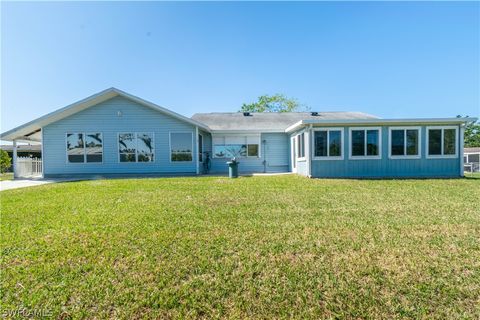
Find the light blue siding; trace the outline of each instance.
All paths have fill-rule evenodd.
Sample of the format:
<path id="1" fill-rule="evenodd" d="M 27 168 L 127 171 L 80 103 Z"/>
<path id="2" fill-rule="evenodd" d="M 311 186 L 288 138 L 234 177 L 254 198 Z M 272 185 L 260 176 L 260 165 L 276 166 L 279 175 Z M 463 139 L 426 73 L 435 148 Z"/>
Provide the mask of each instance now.
<path id="1" fill-rule="evenodd" d="M 384 177 L 393 178 L 397 177 L 401 178 L 416 177 L 460 177 L 460 157 L 444 159 L 430 159 L 426 158 L 426 127 L 422 125 L 421 132 L 421 158 L 417 159 L 389 159 L 389 138 L 388 136 L 389 126 L 382 126 L 382 158 L 369 160 L 349 160 L 349 154 L 350 140 L 349 127 L 344 127 L 344 143 L 343 147 L 344 155 L 344 160 L 318 160 L 312 159 L 311 170 L 312 177 L 329 177 L 380 178 Z M 299 171 L 300 174 L 304 173 Z"/>
<path id="2" fill-rule="evenodd" d="M 94 174 L 113 173 L 117 174 L 134 173 L 196 173 L 196 163 L 195 126 L 172 117 L 122 97 L 116 97 L 51 124 L 43 128 L 44 176 L 78 174 Z M 66 143 L 65 138 L 67 132 L 101 132 L 103 136 L 103 163 L 67 163 L 66 154 Z M 155 161 L 150 163 L 120 163 L 118 156 L 118 135 L 122 132 L 154 132 Z M 170 162 L 169 137 L 169 132 L 191 132 L 193 137 L 193 162 Z M 122 116 L 117 116 L 120 111 Z"/>
<path id="3" fill-rule="evenodd" d="M 287 172 L 290 170 L 289 165 L 290 158 L 289 143 L 289 138 L 287 134 L 283 133 L 261 133 L 260 157 L 256 158 L 239 158 L 239 173 L 283 172 Z M 229 159 L 224 159 L 212 158 L 212 162 L 211 173 L 226 173 L 228 170 L 226 163 Z M 211 145 L 211 139 L 210 141 L 210 147 Z"/>

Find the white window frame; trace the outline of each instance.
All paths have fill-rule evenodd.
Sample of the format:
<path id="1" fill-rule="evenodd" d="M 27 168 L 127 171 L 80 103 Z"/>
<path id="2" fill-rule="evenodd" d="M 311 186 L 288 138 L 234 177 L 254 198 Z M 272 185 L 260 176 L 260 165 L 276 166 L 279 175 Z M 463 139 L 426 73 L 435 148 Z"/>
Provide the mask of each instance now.
<path id="1" fill-rule="evenodd" d="M 378 160 L 382 159 L 382 127 L 350 127 L 349 130 L 349 160 Z M 352 135 L 353 131 L 363 131 L 361 130 L 365 131 L 364 137 L 364 141 L 365 155 L 363 156 L 353 156 L 352 153 L 352 143 L 353 143 L 352 139 Z M 378 130 L 379 138 L 378 152 L 379 154 L 374 156 L 372 155 L 367 155 L 367 130 Z"/>
<path id="2" fill-rule="evenodd" d="M 324 127 L 322 128 L 315 128 L 313 129 L 312 140 L 312 152 L 313 156 L 312 159 L 315 160 L 344 160 L 344 128 L 342 127 Z M 327 131 L 327 156 L 315 156 L 315 132 L 318 132 L 317 131 L 321 132 L 322 131 Z M 330 131 L 340 131 L 341 133 L 341 149 L 340 147 L 341 155 L 339 156 L 330 156 L 330 150 L 329 146 L 330 140 L 330 134 L 329 136 Z"/>
<path id="3" fill-rule="evenodd" d="M 118 163 L 123 164 L 130 164 L 134 163 L 147 164 L 152 164 L 156 162 L 156 155 L 155 138 L 155 134 L 154 132 L 144 131 L 133 132 L 129 131 L 124 131 L 126 132 L 118 132 L 117 135 L 117 151 L 118 157 L 117 159 Z M 120 150 L 119 135 L 122 134 L 130 134 L 133 133 L 135 138 L 135 161 L 133 162 L 121 162 L 120 159 Z M 153 161 L 143 162 L 139 162 L 138 159 L 138 141 L 137 134 L 140 133 L 145 133 L 150 134 L 152 135 L 153 149 Z"/>
<path id="4" fill-rule="evenodd" d="M 66 164 L 71 165 L 96 165 L 103 164 L 104 162 L 104 136 L 103 132 L 99 131 L 94 131 L 74 132 L 70 131 L 65 133 L 65 144 L 66 160 Z M 102 137 L 102 161 L 100 162 L 87 162 L 86 151 L 86 133 L 100 133 Z M 68 134 L 83 134 L 84 144 L 84 161 L 82 162 L 70 162 L 68 157 L 67 138 Z"/>
<path id="5" fill-rule="evenodd" d="M 169 134 L 169 160 L 171 164 L 178 164 L 193 163 L 195 158 L 195 151 L 198 151 L 196 147 L 195 146 L 194 136 L 194 132 L 188 131 L 170 131 Z M 173 134 L 191 134 L 192 148 L 191 155 L 192 153 L 192 160 L 190 161 L 172 161 L 171 139 L 171 137 L 172 133 Z"/>
<path id="6" fill-rule="evenodd" d="M 388 145 L 389 159 L 420 159 L 421 157 L 422 140 L 421 137 L 421 127 L 417 126 L 405 126 L 401 127 L 389 127 Z M 395 130 L 404 130 L 404 155 L 392 155 L 392 131 Z M 407 147 L 407 130 L 417 130 L 418 132 L 418 154 L 416 155 L 407 155 L 406 151 Z"/>
<path id="7" fill-rule="evenodd" d="M 457 158 L 459 153 L 459 128 L 456 126 L 429 126 L 427 127 L 426 128 L 426 158 L 429 159 L 440 159 Z M 439 155 L 430 155 L 429 152 L 429 131 L 432 130 L 436 130 L 434 129 L 438 130 L 441 129 L 441 154 Z M 449 155 L 444 155 L 444 130 L 447 129 L 454 129 L 455 131 L 455 154 Z"/>
<path id="8" fill-rule="evenodd" d="M 302 131 L 295 136 L 296 142 L 297 152 L 296 150 L 297 157 L 297 161 L 306 161 L 306 145 L 305 132 L 307 131 Z M 300 157 L 299 154 L 298 149 L 300 146 L 299 141 L 300 143 L 300 137 L 303 133 L 303 157 Z"/>

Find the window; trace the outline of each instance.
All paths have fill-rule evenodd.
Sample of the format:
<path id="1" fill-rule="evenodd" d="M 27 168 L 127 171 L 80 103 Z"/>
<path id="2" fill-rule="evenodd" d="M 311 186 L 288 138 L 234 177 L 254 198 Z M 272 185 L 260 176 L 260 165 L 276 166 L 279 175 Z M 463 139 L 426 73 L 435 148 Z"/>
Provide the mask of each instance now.
<path id="1" fill-rule="evenodd" d="M 214 148 L 214 157 L 219 158 L 231 158 L 236 157 L 234 158 L 245 157 L 247 154 L 247 145 L 215 145 Z"/>
<path id="2" fill-rule="evenodd" d="M 339 129 L 322 129 L 314 131 L 314 157 L 320 159 L 333 158 L 338 159 L 342 159 L 342 148 L 343 134 L 343 130 Z"/>
<path id="3" fill-rule="evenodd" d="M 119 158 L 120 162 L 154 162 L 154 133 L 141 133 L 120 133 L 118 136 L 119 154 Z"/>
<path id="4" fill-rule="evenodd" d="M 193 148 L 192 133 L 170 133 L 171 162 L 191 162 L 193 159 Z"/>
<path id="5" fill-rule="evenodd" d="M 154 153 L 153 134 L 149 133 L 137 133 L 137 161 L 140 162 L 153 162 L 154 160 Z"/>
<path id="6" fill-rule="evenodd" d="M 203 162 L 203 137 L 200 133 L 198 136 L 198 156 L 199 162 Z"/>
<path id="7" fill-rule="evenodd" d="M 259 145 L 257 144 L 251 144 L 247 145 L 247 156 L 250 157 L 258 157 L 259 155 Z"/>
<path id="8" fill-rule="evenodd" d="M 457 149 L 458 133 L 456 127 L 427 127 L 427 157 L 435 158 L 436 157 L 456 157 L 457 153 Z"/>
<path id="9" fill-rule="evenodd" d="M 389 154 L 391 158 L 420 158 L 420 128 L 416 127 L 394 128 L 389 128 L 390 138 L 390 152 Z"/>
<path id="10" fill-rule="evenodd" d="M 297 152 L 298 158 L 304 158 L 305 156 L 305 134 L 304 132 L 298 135 L 297 136 L 297 146 L 298 150 Z"/>
<path id="11" fill-rule="evenodd" d="M 381 159 L 381 145 L 380 128 L 351 128 L 350 131 L 350 147 L 350 157 L 353 159 Z"/>
<path id="12" fill-rule="evenodd" d="M 255 157 L 260 157 L 260 135 L 250 135 L 246 136 L 232 135 L 213 135 L 213 158 L 228 158 Z"/>
<path id="13" fill-rule="evenodd" d="M 66 139 L 67 159 L 68 163 L 101 163 L 103 160 L 103 141 L 101 133 L 67 133 Z"/>

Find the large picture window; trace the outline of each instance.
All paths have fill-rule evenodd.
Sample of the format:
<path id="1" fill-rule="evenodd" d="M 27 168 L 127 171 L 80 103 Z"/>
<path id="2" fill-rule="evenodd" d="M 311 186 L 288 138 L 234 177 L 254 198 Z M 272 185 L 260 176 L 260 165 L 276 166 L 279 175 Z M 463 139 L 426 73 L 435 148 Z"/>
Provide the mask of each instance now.
<path id="1" fill-rule="evenodd" d="M 389 139 L 390 149 L 389 154 L 391 158 L 420 158 L 420 128 L 416 127 L 394 128 L 389 128 Z"/>
<path id="2" fill-rule="evenodd" d="M 327 129 L 319 129 L 314 131 L 314 157 L 318 159 L 341 159 L 343 156 L 342 150 L 343 140 L 343 130 L 335 128 L 329 128 Z"/>
<path id="3" fill-rule="evenodd" d="M 141 132 L 142 133 L 121 133 L 118 135 L 119 155 L 119 162 L 154 162 L 154 134 Z"/>
<path id="4" fill-rule="evenodd" d="M 458 140 L 458 136 L 457 127 L 427 127 L 427 156 L 432 158 L 437 157 L 456 157 L 458 150 L 457 142 Z"/>
<path id="5" fill-rule="evenodd" d="M 219 135 L 213 137 L 213 158 L 229 158 L 260 157 L 260 135 L 250 135 L 246 136 L 236 135 L 231 135 L 223 136 Z"/>
<path id="6" fill-rule="evenodd" d="M 351 128 L 350 131 L 350 157 L 353 159 L 381 159 L 381 134 L 380 136 L 381 128 Z"/>
<path id="7" fill-rule="evenodd" d="M 193 142 L 192 133 L 170 133 L 171 162 L 188 162 L 193 161 Z"/>
<path id="8" fill-rule="evenodd" d="M 81 133 L 67 133 L 66 138 L 67 161 L 70 163 L 101 163 L 103 160 L 103 141 L 101 133 L 88 133 L 83 132 Z"/>

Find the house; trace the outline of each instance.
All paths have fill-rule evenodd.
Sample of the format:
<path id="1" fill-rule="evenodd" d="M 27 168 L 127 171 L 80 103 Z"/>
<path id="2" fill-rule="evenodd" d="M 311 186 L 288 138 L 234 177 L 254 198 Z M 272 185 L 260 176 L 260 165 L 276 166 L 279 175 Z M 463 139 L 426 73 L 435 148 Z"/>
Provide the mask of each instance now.
<path id="1" fill-rule="evenodd" d="M 83 175 L 134 174 L 203 174 L 203 163 L 211 158 L 211 173 L 223 173 L 227 171 L 226 161 L 233 157 L 239 159 L 239 173 L 268 172 L 291 172 L 310 177 L 398 178 L 411 177 L 463 177 L 463 134 L 465 124 L 474 118 L 408 119 L 382 119 L 360 112 L 229 113 L 199 113 L 189 118 L 115 88 L 110 88 L 1 134 L 0 139 L 13 142 L 14 164 L 16 158 L 18 142 L 37 142 L 42 144 L 43 177 Z"/>
<path id="2" fill-rule="evenodd" d="M 480 147 L 473 147 L 471 148 L 464 148 L 464 163 L 465 171 L 472 172 L 480 172 Z"/>

